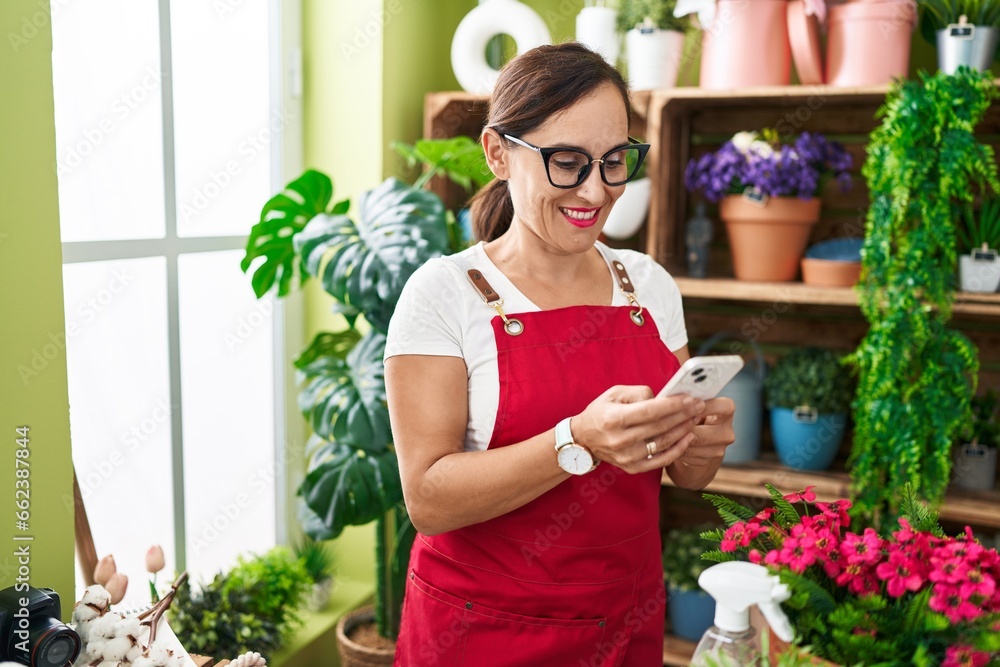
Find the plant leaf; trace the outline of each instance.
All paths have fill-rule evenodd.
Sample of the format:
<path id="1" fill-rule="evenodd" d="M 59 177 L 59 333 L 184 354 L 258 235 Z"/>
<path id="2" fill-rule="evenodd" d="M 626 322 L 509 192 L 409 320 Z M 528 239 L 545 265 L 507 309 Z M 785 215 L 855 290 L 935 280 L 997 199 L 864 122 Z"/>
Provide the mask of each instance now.
<path id="1" fill-rule="evenodd" d="M 298 491 L 308 509 L 303 527 L 314 540 L 335 539 L 347 525 L 364 525 L 376 519 L 403 499 L 396 455 L 389 449 L 373 454 L 337 442 L 322 442 L 312 453 L 307 474 Z"/>
<path id="2" fill-rule="evenodd" d="M 261 260 L 252 274 L 251 282 L 258 299 L 265 294 L 277 283 L 279 297 L 287 295 L 291 288 L 291 283 L 295 275 L 296 252 L 293 244 L 295 238 L 315 216 L 323 212 L 333 196 L 333 186 L 329 177 L 315 170 L 307 170 L 298 178 L 287 185 L 283 191 L 269 200 L 262 209 L 259 222 L 252 228 L 247 241 L 245 255 L 241 262 L 241 268 L 245 274 L 254 264 L 255 260 Z"/>

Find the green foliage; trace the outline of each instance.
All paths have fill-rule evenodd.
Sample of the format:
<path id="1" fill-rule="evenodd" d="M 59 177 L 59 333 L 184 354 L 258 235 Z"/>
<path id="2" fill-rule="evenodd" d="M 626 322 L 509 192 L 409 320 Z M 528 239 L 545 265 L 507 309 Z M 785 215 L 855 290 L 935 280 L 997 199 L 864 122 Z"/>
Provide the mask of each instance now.
<path id="1" fill-rule="evenodd" d="M 804 406 L 815 408 L 820 414 L 846 413 L 851 402 L 852 388 L 850 373 L 841 363 L 837 355 L 829 350 L 814 347 L 798 348 L 779 360 L 765 380 L 768 407 L 794 408 Z"/>
<path id="2" fill-rule="evenodd" d="M 855 426 L 852 455 L 852 487 L 857 511 L 870 514 L 876 520 L 898 512 L 900 490 L 908 484 L 933 506 L 942 500 L 950 474 L 952 441 L 969 418 L 969 408 L 978 373 L 978 351 L 967 338 L 946 326 L 951 317 L 956 259 L 953 203 L 970 201 L 976 190 L 1000 191 L 992 148 L 976 141 L 973 131 L 998 93 L 989 76 L 963 67 L 954 76 L 921 74 L 919 81 L 897 82 L 878 114 L 883 124 L 872 133 L 862 173 L 867 181 L 872 203 L 867 215 L 860 290 L 861 309 L 871 327 L 850 360 L 858 371 L 858 386 L 853 405 Z"/>
<path id="3" fill-rule="evenodd" d="M 238 564 L 227 573 L 218 573 L 212 581 L 193 590 L 193 585 L 179 588 L 169 613 L 171 627 L 187 650 L 199 654 L 233 658 L 249 650 L 268 654 L 279 648 L 301 622 L 297 614 L 312 581 L 304 565 L 287 547 L 276 547 L 263 555 L 239 559 Z"/>
<path id="4" fill-rule="evenodd" d="M 664 576 L 671 589 L 683 591 L 699 591 L 698 576 L 713 563 L 702 558 L 703 554 L 712 550 L 713 544 L 701 536 L 714 528 L 716 524 L 702 524 L 704 525 L 670 529 L 665 536 L 662 557 Z"/>
<path id="5" fill-rule="evenodd" d="M 345 317 L 346 330 L 320 333 L 295 362 L 301 386 L 298 405 L 314 431 L 307 446 L 308 468 L 298 493 L 303 500 L 299 517 L 305 532 L 318 541 L 337 537 L 346 526 L 376 522 L 376 618 L 381 635 L 396 637 L 406 568 L 414 532 L 404 510 L 397 460 L 392 446 L 382 361 L 387 327 L 405 282 L 427 260 L 454 251 L 445 207 L 436 195 L 391 178 L 359 197 L 356 219 L 348 216 L 350 201 L 343 201 L 331 207 L 334 186 L 327 175 L 309 170 L 264 205 L 260 220 L 251 232 L 242 266 L 244 272 L 254 269 L 252 282 L 259 297 L 276 285 L 279 298 L 290 292 L 296 267 L 304 278 L 316 277 L 335 301 L 334 311 Z"/>
<path id="6" fill-rule="evenodd" d="M 971 404 L 972 420 L 963 437 L 969 442 L 973 442 L 990 447 L 1000 447 L 1000 396 L 995 389 L 989 389 L 984 393 L 973 398 Z"/>
<path id="7" fill-rule="evenodd" d="M 959 254 L 970 254 L 972 250 L 985 248 L 1000 249 L 1000 197 L 984 197 L 977 214 L 972 202 L 964 202 L 960 207 L 960 224 L 957 229 Z"/>
<path id="8" fill-rule="evenodd" d="M 979 26 L 992 27 L 1000 27 L 1000 3 L 995 0 L 918 0 L 920 15 L 920 28 L 922 36 L 932 45 L 936 45 L 936 31 L 945 29 L 948 25 L 958 23 L 961 16 L 965 16 L 968 23 Z"/>
<path id="9" fill-rule="evenodd" d="M 618 4 L 617 25 L 619 31 L 626 32 L 643 23 L 647 16 L 658 29 L 669 30 L 684 32 L 691 26 L 690 21 L 687 17 L 677 18 L 673 15 L 677 0 L 619 0 Z"/>
<path id="10" fill-rule="evenodd" d="M 495 178 L 487 164 L 482 146 L 476 141 L 465 135 L 460 135 L 456 137 L 444 139 L 420 139 L 412 145 L 400 142 L 394 142 L 389 145 L 406 160 L 409 166 L 423 165 L 426 169 L 413 185 L 414 189 L 420 189 L 435 176 L 442 174 L 468 191 L 483 187 Z"/>
<path id="11" fill-rule="evenodd" d="M 315 540 L 307 535 L 294 547 L 295 555 L 302 563 L 313 582 L 318 583 L 331 579 L 333 575 L 333 559 L 323 542 Z"/>

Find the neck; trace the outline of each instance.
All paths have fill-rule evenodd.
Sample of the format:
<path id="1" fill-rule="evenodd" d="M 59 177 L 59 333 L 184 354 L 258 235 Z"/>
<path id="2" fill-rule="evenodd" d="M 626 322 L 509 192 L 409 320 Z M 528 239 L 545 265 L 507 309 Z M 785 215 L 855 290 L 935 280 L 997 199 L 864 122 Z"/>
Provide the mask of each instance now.
<path id="1" fill-rule="evenodd" d="M 493 263 L 509 277 L 520 275 L 530 276 L 532 282 L 553 286 L 576 282 L 594 268 L 595 261 L 599 260 L 602 265 L 605 261 L 592 243 L 576 248 L 561 248 L 549 243 L 528 231 L 523 231 L 523 227 L 515 222 L 501 237 L 485 245 L 485 250 Z"/>

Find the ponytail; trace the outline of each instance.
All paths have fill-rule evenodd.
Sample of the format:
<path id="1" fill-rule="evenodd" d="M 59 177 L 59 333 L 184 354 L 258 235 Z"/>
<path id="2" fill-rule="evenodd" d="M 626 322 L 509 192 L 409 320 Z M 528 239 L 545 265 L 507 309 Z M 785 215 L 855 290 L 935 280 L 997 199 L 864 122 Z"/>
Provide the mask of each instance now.
<path id="1" fill-rule="evenodd" d="M 497 239 L 509 229 L 514 213 L 513 205 L 506 181 L 495 179 L 475 193 L 470 205 L 470 211 L 474 234 L 477 241 L 485 241 L 489 242 Z"/>

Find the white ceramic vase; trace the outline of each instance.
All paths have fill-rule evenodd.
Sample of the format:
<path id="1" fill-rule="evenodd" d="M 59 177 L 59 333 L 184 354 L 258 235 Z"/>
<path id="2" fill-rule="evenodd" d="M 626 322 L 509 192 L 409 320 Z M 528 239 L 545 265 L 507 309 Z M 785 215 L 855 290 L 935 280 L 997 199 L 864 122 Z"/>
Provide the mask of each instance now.
<path id="1" fill-rule="evenodd" d="M 684 33 L 657 29 L 635 28 L 626 33 L 626 53 L 630 88 L 634 90 L 645 90 L 673 88 L 676 83 L 684 46 Z"/>
<path id="2" fill-rule="evenodd" d="M 1000 256 L 993 250 L 993 259 L 978 259 L 972 255 L 963 255 L 959 257 L 960 286 L 963 292 L 995 293 L 1000 285 Z"/>
<path id="3" fill-rule="evenodd" d="M 620 50 L 620 37 L 616 28 L 616 10 L 611 7 L 584 7 L 576 17 L 576 40 L 602 55 L 610 65 L 616 66 Z"/>
<path id="4" fill-rule="evenodd" d="M 615 204 L 610 213 L 603 229 L 604 235 L 612 239 L 629 239 L 637 233 L 646 219 L 650 200 L 651 182 L 647 176 L 630 182 L 626 186 L 625 191 Z"/>
<path id="5" fill-rule="evenodd" d="M 965 489 L 974 490 L 992 490 L 995 483 L 997 460 L 997 449 L 978 444 L 962 444 L 956 453 L 952 473 L 952 478 L 954 486 Z"/>

